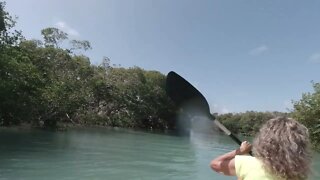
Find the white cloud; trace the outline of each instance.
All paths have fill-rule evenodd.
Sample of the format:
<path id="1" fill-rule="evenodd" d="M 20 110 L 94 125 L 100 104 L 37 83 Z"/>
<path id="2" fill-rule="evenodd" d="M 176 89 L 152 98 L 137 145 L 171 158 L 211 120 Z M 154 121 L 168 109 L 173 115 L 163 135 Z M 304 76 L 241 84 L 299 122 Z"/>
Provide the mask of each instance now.
<path id="1" fill-rule="evenodd" d="M 222 114 L 230 113 L 231 111 L 227 108 L 224 106 L 223 106 L 216 104 L 212 104 L 214 105 L 210 106 L 211 108 L 211 112 L 215 113 Z"/>
<path id="2" fill-rule="evenodd" d="M 317 53 L 312 54 L 309 58 L 310 61 L 316 63 L 320 63 L 320 53 L 319 52 Z"/>
<path id="3" fill-rule="evenodd" d="M 67 24 L 66 22 L 62 21 L 58 21 L 56 24 L 55 22 L 55 26 L 61 30 L 67 33 L 69 34 L 67 35 L 74 36 L 78 36 L 80 35 L 79 32 Z"/>
<path id="4" fill-rule="evenodd" d="M 256 56 L 261 54 L 269 50 L 269 49 L 266 45 L 262 45 L 260 46 L 259 46 L 251 50 L 250 50 L 249 54 L 253 56 Z"/>
<path id="5" fill-rule="evenodd" d="M 225 108 L 227 107 L 222 107 L 220 111 L 221 115 L 222 114 L 230 113 L 229 109 Z"/>

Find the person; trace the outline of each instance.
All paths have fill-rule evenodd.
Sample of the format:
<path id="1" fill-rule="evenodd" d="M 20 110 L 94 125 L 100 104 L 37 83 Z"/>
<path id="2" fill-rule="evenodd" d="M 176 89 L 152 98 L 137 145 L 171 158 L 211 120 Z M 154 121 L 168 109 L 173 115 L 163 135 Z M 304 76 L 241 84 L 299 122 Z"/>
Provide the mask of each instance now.
<path id="1" fill-rule="evenodd" d="M 307 179 L 310 172 L 311 157 L 309 137 L 308 131 L 306 127 L 295 120 L 290 118 L 280 117 L 269 120 L 262 126 L 254 140 L 252 145 L 246 141 L 243 142 L 238 149 L 222 155 L 211 161 L 210 165 L 213 170 L 220 173 L 231 176 L 237 176 L 239 180 L 298 180 Z M 247 155 L 252 149 L 253 156 Z"/>

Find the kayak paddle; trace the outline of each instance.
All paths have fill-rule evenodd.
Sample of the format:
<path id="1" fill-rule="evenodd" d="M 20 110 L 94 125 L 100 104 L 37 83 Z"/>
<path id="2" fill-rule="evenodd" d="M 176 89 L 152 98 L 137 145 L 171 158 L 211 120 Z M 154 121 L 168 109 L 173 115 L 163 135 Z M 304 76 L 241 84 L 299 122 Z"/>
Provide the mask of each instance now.
<path id="1" fill-rule="evenodd" d="M 198 115 L 205 116 L 210 119 L 214 121 L 214 122 L 218 127 L 221 130 L 230 137 L 238 144 L 241 145 L 241 141 L 233 134 L 222 124 L 217 120 L 215 118 L 210 112 L 209 104 L 208 103 L 204 96 L 193 86 L 186 80 L 175 72 L 172 71 L 168 73 L 166 81 L 166 90 L 167 94 L 173 101 L 178 107 L 182 107 L 184 111 L 189 112 L 194 114 L 192 115 Z"/>

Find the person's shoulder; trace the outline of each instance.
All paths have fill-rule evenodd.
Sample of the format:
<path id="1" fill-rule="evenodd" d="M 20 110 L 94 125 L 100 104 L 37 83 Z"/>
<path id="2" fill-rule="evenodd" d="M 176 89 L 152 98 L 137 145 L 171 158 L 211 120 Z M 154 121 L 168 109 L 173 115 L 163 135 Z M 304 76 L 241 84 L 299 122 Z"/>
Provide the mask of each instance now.
<path id="1" fill-rule="evenodd" d="M 235 158 L 235 169 L 237 177 L 243 178 L 246 177 L 251 176 L 249 175 L 253 173 L 251 172 L 263 174 L 263 169 L 262 165 L 258 159 L 252 156 L 248 155 L 236 155 Z"/>
<path id="2" fill-rule="evenodd" d="M 236 155 L 235 158 L 235 162 L 237 161 L 243 163 L 249 163 L 253 165 L 254 164 L 260 164 L 260 161 L 255 157 L 248 155 Z"/>
<path id="3" fill-rule="evenodd" d="M 261 166 L 261 165 L 260 161 L 256 158 L 252 156 L 248 155 L 236 155 L 235 158 L 235 165 L 239 167 L 239 166 L 243 166 L 244 165 L 249 168 L 254 167 Z"/>
<path id="4" fill-rule="evenodd" d="M 235 160 L 244 161 L 242 160 L 249 161 L 258 161 L 257 158 L 254 157 L 249 155 L 236 155 L 235 158 Z"/>

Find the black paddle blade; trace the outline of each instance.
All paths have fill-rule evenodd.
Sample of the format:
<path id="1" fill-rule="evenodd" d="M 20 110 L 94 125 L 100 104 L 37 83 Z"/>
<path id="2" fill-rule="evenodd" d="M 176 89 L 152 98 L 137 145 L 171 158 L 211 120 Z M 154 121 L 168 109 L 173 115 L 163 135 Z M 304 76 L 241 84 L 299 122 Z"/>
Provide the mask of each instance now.
<path id="1" fill-rule="evenodd" d="M 204 96 L 193 86 L 186 80 L 175 72 L 172 71 L 168 73 L 166 81 L 166 92 L 168 96 L 172 99 L 175 104 L 183 109 L 183 111 L 189 111 L 187 112 L 192 113 L 195 115 L 204 115 L 209 117 L 212 118 L 210 111 L 209 105 Z"/>
<path id="2" fill-rule="evenodd" d="M 182 110 L 188 114 L 195 115 L 205 116 L 209 118 L 210 119 L 214 120 L 214 116 L 212 114 L 211 116 L 209 105 L 207 101 L 203 95 L 194 87 L 187 81 L 175 72 L 172 71 L 168 73 L 166 81 L 166 92 L 169 97 L 175 102 L 177 106 L 182 108 Z M 230 137 L 237 143 L 240 145 L 241 141 L 233 134 L 222 124 L 217 120 L 214 121 L 218 128 L 224 132 Z M 250 154 L 252 155 L 251 151 Z"/>

